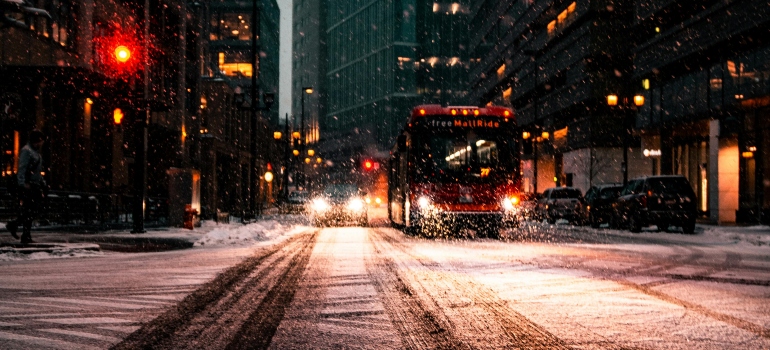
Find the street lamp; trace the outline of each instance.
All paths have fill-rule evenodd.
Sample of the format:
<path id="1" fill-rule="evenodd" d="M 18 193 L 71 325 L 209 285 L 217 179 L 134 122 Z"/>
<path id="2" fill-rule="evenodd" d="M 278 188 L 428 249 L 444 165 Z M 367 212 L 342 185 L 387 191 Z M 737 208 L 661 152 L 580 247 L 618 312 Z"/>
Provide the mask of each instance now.
<path id="1" fill-rule="evenodd" d="M 304 154 L 305 144 L 307 139 L 305 129 L 305 110 L 304 105 L 305 95 L 311 95 L 313 92 L 313 87 L 303 87 L 302 89 L 303 91 L 301 99 L 301 123 L 300 132 L 301 136 L 299 141 L 300 143 L 300 153 Z M 302 186 L 305 187 L 306 183 L 305 175 L 304 173 L 306 168 L 302 165 Z"/>
<path id="2" fill-rule="evenodd" d="M 289 133 L 289 124 L 288 114 L 286 114 L 284 128 L 284 132 L 276 131 L 274 132 L 273 136 L 275 140 L 282 140 L 284 134 L 287 138 L 283 142 L 284 150 L 283 163 L 283 167 L 281 189 L 281 195 L 285 200 L 288 196 L 288 179 L 290 159 L 289 155 L 289 151 L 291 140 L 294 135 Z M 299 152 L 295 150 L 296 156 Z"/>
<path id="3" fill-rule="evenodd" d="M 633 103 L 626 97 L 621 98 L 616 94 L 612 93 L 607 95 L 607 105 L 611 107 L 626 111 L 635 111 L 644 105 L 645 99 L 642 94 L 635 94 L 632 98 Z M 623 173 L 623 186 L 627 185 L 628 181 L 628 159 L 629 137 L 632 127 L 628 122 L 629 117 L 624 113 L 622 115 L 625 132 L 624 133 L 622 142 L 623 146 L 623 159 L 621 168 Z"/>
<path id="4" fill-rule="evenodd" d="M 533 187 L 533 192 L 538 193 L 537 185 L 538 175 L 538 168 L 537 164 L 538 158 L 538 144 L 544 142 L 550 138 L 549 132 L 541 131 L 539 136 L 533 135 L 531 132 L 525 131 L 522 134 L 522 139 L 525 140 L 533 139 L 531 140 L 533 147 L 533 179 L 532 183 Z M 535 126 L 539 129 L 541 127 Z"/>

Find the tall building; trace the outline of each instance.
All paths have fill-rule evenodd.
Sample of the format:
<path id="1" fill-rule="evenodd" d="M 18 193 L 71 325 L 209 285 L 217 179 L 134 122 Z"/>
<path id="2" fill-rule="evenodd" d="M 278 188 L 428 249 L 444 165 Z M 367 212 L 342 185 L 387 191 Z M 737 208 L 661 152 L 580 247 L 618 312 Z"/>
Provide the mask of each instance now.
<path id="1" fill-rule="evenodd" d="M 198 146 L 202 185 L 201 201 L 205 217 L 211 217 L 222 212 L 238 215 L 253 213 L 261 202 L 266 201 L 269 184 L 260 176 L 267 171 L 268 163 L 276 163 L 272 133 L 278 126 L 278 106 L 267 107 L 265 97 L 269 95 L 278 96 L 279 30 L 280 11 L 275 0 L 258 0 L 256 12 L 252 1 L 232 0 L 209 1 L 203 10 L 206 22 L 203 26 L 204 46 L 203 53 L 201 93 L 200 98 L 202 110 L 199 123 Z M 251 109 L 252 93 L 252 77 L 257 79 L 256 92 L 257 118 L 252 119 Z M 255 12 L 258 16 L 259 31 L 253 31 L 253 21 Z M 256 33 L 257 52 L 252 50 L 252 37 Z M 252 67 L 253 52 L 256 52 L 257 68 Z"/>
<path id="2" fill-rule="evenodd" d="M 297 0 L 293 3 L 292 62 L 292 115 L 288 121 L 293 130 L 302 131 L 302 115 L 304 114 L 304 124 L 305 128 L 304 143 L 309 144 L 316 144 L 320 137 L 320 116 L 325 115 L 325 97 L 327 93 L 325 75 L 327 63 L 325 20 L 326 7 L 321 1 Z M 308 94 L 304 88 L 313 88 L 312 93 Z"/>
<path id="3" fill-rule="evenodd" d="M 321 143 L 318 147 L 340 163 L 364 155 L 380 153 L 389 148 L 398 132 L 404 125 L 413 106 L 420 103 L 465 104 L 469 59 L 466 48 L 467 35 L 468 1 L 438 3 L 431 1 L 323 1 L 320 10 L 316 11 L 310 1 L 297 0 L 295 7 L 295 55 L 299 61 L 295 63 L 295 102 L 306 75 L 300 74 L 303 70 L 313 74 L 315 58 L 307 58 L 325 52 L 325 56 L 318 58 L 318 66 L 323 75 L 318 81 L 320 102 L 317 136 Z M 315 34 L 323 38 L 320 51 L 314 51 Z M 318 17 L 319 29 L 315 31 L 313 25 Z M 297 24 L 305 23 L 307 28 Z"/>
<path id="4" fill-rule="evenodd" d="M 477 3 L 473 10 L 471 49 L 474 64 L 471 70 L 471 99 L 483 103 L 510 104 L 515 110 L 517 120 L 525 135 L 523 163 L 524 181 L 522 190 L 540 192 L 549 187 L 565 185 L 577 187 L 585 191 L 593 184 L 614 182 L 621 183 L 625 178 L 639 176 L 649 169 L 649 160 L 641 156 L 638 137 L 632 134 L 633 110 L 627 105 L 611 107 L 606 104 L 606 95 L 617 94 L 624 102 L 633 97 L 634 87 L 641 89 L 641 80 L 632 81 L 630 53 L 626 27 L 632 20 L 631 1 L 617 1 L 612 4 L 600 1 L 522 1 L 485 1 Z"/>
<path id="5" fill-rule="evenodd" d="M 43 150 L 47 166 L 46 179 L 55 191 L 85 193 L 99 197 L 100 208 L 110 208 L 112 215 L 119 212 L 135 199 L 131 184 L 142 164 L 147 164 L 146 192 L 151 197 L 168 198 L 168 169 L 189 166 L 185 128 L 197 109 L 190 104 L 186 71 L 189 67 L 186 59 L 188 19 L 193 10 L 191 6 L 163 0 L 139 1 L 51 1 L 43 6 L 52 16 L 33 16 L 3 8 L 0 39 L 0 102 L 4 107 L 0 113 L 0 155 L 4 178 L 12 177 L 17 170 L 19 149 L 26 141 L 26 136 L 31 129 L 42 129 L 49 138 Z M 132 53 L 127 57 L 130 67 L 119 66 L 110 60 L 115 43 L 125 43 Z M 149 144 L 146 161 L 138 161 L 142 128 L 137 119 L 147 122 Z M 124 116 L 121 125 L 114 122 L 116 116 Z"/>
<path id="6" fill-rule="evenodd" d="M 732 222 L 769 222 L 770 216 L 770 127 L 770 45 L 765 38 L 770 37 L 770 12 L 767 1 L 757 0 L 717 1 L 702 1 L 696 5 L 683 1 L 644 0 L 635 2 L 634 81 L 645 81 L 645 97 L 650 102 L 640 109 L 636 119 L 644 148 L 661 151 L 652 173 L 681 174 L 687 177 L 698 195 L 700 209 L 715 223 Z"/>
<path id="7" fill-rule="evenodd" d="M 616 182 L 642 175 L 681 174 L 688 178 L 697 196 L 699 210 L 714 222 L 757 221 L 765 217 L 770 206 L 767 194 L 770 182 L 764 169 L 768 162 L 765 124 L 768 92 L 765 74 L 769 15 L 766 1 L 751 0 L 690 2 L 661 0 L 615 1 L 580 1 L 511 0 L 507 1 L 479 1 L 472 6 L 470 96 L 471 101 L 509 104 L 514 108 L 525 139 L 523 153 L 524 190 L 541 192 L 548 187 L 565 185 L 579 187 L 585 192 L 592 184 Z"/>

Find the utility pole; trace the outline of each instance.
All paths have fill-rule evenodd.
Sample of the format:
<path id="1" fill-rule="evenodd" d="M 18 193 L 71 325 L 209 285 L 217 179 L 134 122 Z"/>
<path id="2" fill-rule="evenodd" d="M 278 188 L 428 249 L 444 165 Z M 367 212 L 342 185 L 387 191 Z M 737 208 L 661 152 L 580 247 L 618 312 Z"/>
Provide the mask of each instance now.
<path id="1" fill-rule="evenodd" d="M 143 101 L 141 101 L 144 111 L 136 118 L 137 134 L 137 148 L 135 160 L 135 183 L 133 217 L 133 229 L 130 233 L 145 233 L 144 222 L 146 196 L 147 170 L 148 124 L 150 119 L 149 84 L 150 86 L 149 65 L 149 47 L 150 1 L 145 0 L 144 5 L 144 29 L 143 48 L 144 52 L 143 59 Z"/>
<path id="2" fill-rule="evenodd" d="M 257 116 L 257 111 L 259 107 L 258 85 L 258 73 L 259 75 L 258 60 L 259 48 L 258 39 L 260 28 L 258 0 L 252 0 L 251 39 L 251 61 L 252 65 L 251 84 L 251 101 L 250 116 L 251 132 L 250 139 L 251 161 L 251 173 L 249 186 L 252 212 L 255 216 L 260 214 L 259 211 L 261 206 L 258 202 L 259 182 L 259 176 L 257 156 L 258 156 L 257 143 L 258 127 Z"/>

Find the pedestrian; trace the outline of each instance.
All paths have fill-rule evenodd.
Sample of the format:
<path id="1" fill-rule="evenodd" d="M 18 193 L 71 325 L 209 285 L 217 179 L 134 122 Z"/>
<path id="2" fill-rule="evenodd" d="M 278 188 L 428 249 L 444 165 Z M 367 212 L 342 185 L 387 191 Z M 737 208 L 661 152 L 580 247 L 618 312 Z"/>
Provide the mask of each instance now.
<path id="1" fill-rule="evenodd" d="M 47 192 L 47 185 L 42 175 L 43 166 L 40 151 L 45 140 L 44 134 L 38 130 L 30 131 L 28 143 L 22 149 L 19 155 L 17 178 L 20 209 L 20 216 L 6 225 L 8 230 L 14 238 L 18 238 L 17 233 L 19 223 L 24 227 L 20 239 L 22 244 L 34 243 L 30 233 L 32 221 L 36 218 L 40 211 L 40 207 Z"/>

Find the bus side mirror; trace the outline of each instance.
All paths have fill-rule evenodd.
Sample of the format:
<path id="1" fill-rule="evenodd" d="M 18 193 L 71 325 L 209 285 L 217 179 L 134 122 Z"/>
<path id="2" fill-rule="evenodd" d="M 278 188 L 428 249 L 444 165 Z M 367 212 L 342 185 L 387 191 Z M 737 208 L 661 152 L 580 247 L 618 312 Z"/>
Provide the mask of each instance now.
<path id="1" fill-rule="evenodd" d="M 397 139 L 397 149 L 399 152 L 403 152 L 406 151 L 407 146 L 406 137 L 405 135 L 399 135 Z"/>

